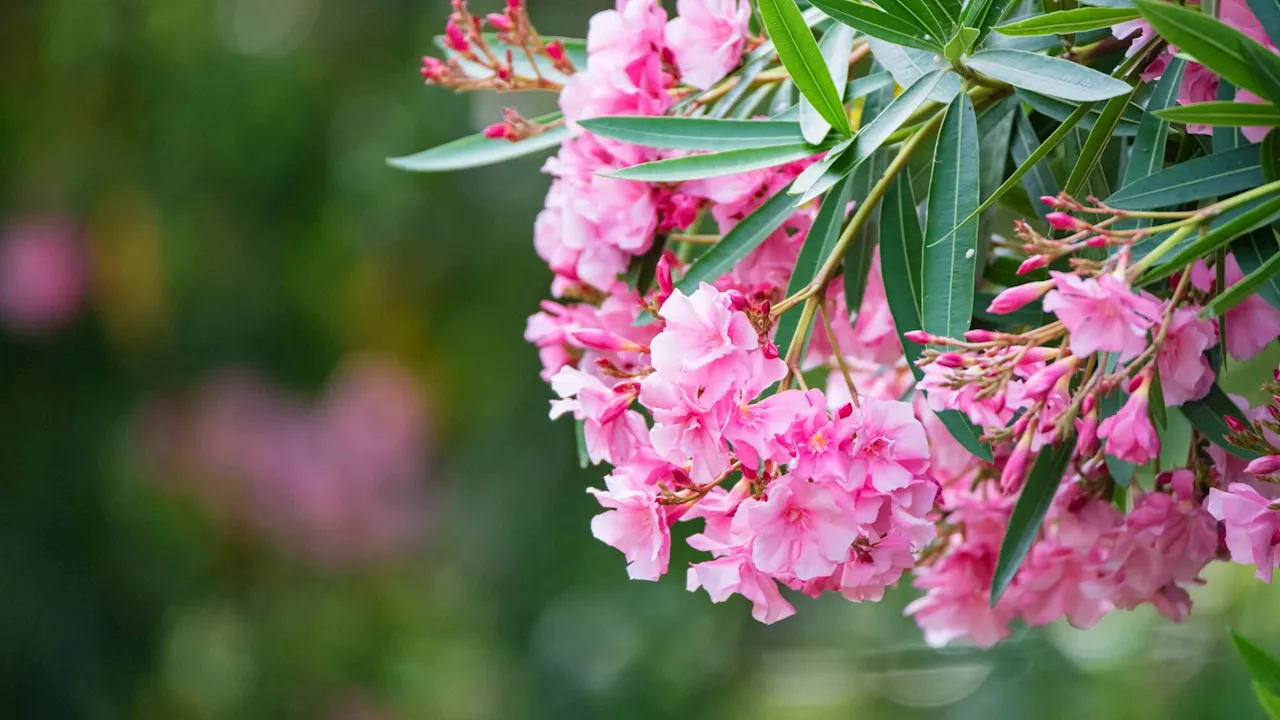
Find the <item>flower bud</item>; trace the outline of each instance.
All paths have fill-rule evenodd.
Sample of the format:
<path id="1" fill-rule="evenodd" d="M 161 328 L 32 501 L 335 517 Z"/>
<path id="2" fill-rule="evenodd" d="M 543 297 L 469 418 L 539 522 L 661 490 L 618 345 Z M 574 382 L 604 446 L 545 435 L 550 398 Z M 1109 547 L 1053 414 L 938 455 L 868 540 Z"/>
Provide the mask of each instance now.
<path id="1" fill-rule="evenodd" d="M 940 355 L 937 359 L 936 362 L 943 367 L 952 368 L 958 368 L 962 367 L 966 364 L 964 356 L 958 353 L 951 352 Z"/>
<path id="2" fill-rule="evenodd" d="M 423 77 L 429 82 L 438 82 L 446 78 L 449 73 L 448 66 L 442 61 L 434 57 L 428 56 L 422 57 L 423 66 L 420 70 Z"/>
<path id="3" fill-rule="evenodd" d="M 508 126 L 504 123 L 496 123 L 486 127 L 482 132 L 483 136 L 489 139 L 506 139 L 508 132 Z"/>
<path id="4" fill-rule="evenodd" d="M 914 330 L 904 333 L 904 337 L 911 342 L 922 345 L 926 345 L 934 341 L 933 336 L 922 330 Z"/>
<path id="5" fill-rule="evenodd" d="M 1017 271 L 1017 274 L 1021 275 L 1029 273 L 1047 266 L 1049 262 L 1048 256 L 1044 255 L 1032 255 L 1022 262 Z"/>
<path id="6" fill-rule="evenodd" d="M 771 342 L 767 342 L 762 346 L 762 351 L 765 357 L 770 360 L 777 359 L 780 355 L 779 349 L 775 343 Z"/>
<path id="7" fill-rule="evenodd" d="M 524 4 L 524 0 L 507 0 L 507 6 L 510 10 L 517 11 L 523 8 Z"/>
<path id="8" fill-rule="evenodd" d="M 746 297 L 740 292 L 736 290 L 728 290 L 725 294 L 729 297 L 730 301 L 729 308 L 734 311 L 743 311 L 748 308 L 750 304 Z"/>
<path id="9" fill-rule="evenodd" d="M 848 419 L 852 414 L 854 409 L 852 403 L 846 403 L 838 409 L 836 414 L 839 419 Z"/>
<path id="10" fill-rule="evenodd" d="M 964 338 L 969 342 L 980 343 L 992 342 L 998 337 L 997 333 L 989 330 L 981 329 L 969 330 L 964 334 Z"/>
<path id="11" fill-rule="evenodd" d="M 584 347 L 604 351 L 647 352 L 647 348 L 634 342 L 603 330 L 595 329 L 582 329 L 571 333 L 572 338 Z"/>
<path id="12" fill-rule="evenodd" d="M 1078 438 L 1076 448 L 1077 454 L 1083 457 L 1092 457 L 1098 451 L 1098 441 L 1097 434 L 1099 422 L 1098 413 L 1091 411 L 1081 419 L 1077 419 L 1076 424 Z M 1091 396 L 1085 400 L 1088 402 Z"/>
<path id="13" fill-rule="evenodd" d="M 671 258 L 665 251 L 657 263 L 655 271 L 655 275 L 660 294 L 663 299 L 670 296 L 674 290 L 671 267 Z"/>
<path id="14" fill-rule="evenodd" d="M 1060 205 L 1060 201 L 1059 197 L 1046 195 L 1039 198 L 1040 202 L 1047 206 L 1055 208 Z"/>
<path id="15" fill-rule="evenodd" d="M 1009 288 L 998 294 L 991 303 L 987 311 L 994 314 L 1008 314 L 1018 310 L 1041 297 L 1055 286 L 1055 282 L 1050 279 L 1045 281 L 1028 283 Z"/>
<path id="16" fill-rule="evenodd" d="M 1086 240 L 1086 246 L 1093 248 L 1102 248 L 1107 246 L 1109 241 L 1107 237 L 1103 235 L 1097 235 Z"/>
<path id="17" fill-rule="evenodd" d="M 503 33 L 512 31 L 514 25 L 506 15 L 497 13 L 491 13 L 486 16 L 486 21 L 496 30 Z"/>
<path id="18" fill-rule="evenodd" d="M 545 52 L 550 59 L 555 63 L 562 63 L 566 60 L 566 56 L 564 46 L 562 40 L 554 40 L 545 45 Z"/>
<path id="19" fill-rule="evenodd" d="M 1022 486 L 1026 473 L 1031 443 L 1034 433 L 1029 431 L 1024 432 L 1005 465 L 1001 475 L 1001 487 L 1007 493 L 1012 493 Z"/>
<path id="20" fill-rule="evenodd" d="M 1246 468 L 1246 472 L 1252 475 L 1258 476 L 1275 474 L 1280 471 L 1280 455 L 1272 455 L 1258 458 L 1250 462 Z"/>
<path id="21" fill-rule="evenodd" d="M 1230 415 L 1223 416 L 1224 421 L 1231 431 L 1236 432 L 1244 432 L 1247 428 L 1244 422 L 1243 422 L 1234 416 Z"/>
<path id="22" fill-rule="evenodd" d="M 448 47 L 456 52 L 465 54 L 470 52 L 469 43 L 460 29 L 454 21 L 450 19 L 446 26 L 446 43 Z"/>
<path id="23" fill-rule="evenodd" d="M 1080 221 L 1068 213 L 1062 212 L 1053 212 L 1046 215 L 1046 220 L 1052 228 L 1059 230 L 1072 230 L 1079 227 Z"/>

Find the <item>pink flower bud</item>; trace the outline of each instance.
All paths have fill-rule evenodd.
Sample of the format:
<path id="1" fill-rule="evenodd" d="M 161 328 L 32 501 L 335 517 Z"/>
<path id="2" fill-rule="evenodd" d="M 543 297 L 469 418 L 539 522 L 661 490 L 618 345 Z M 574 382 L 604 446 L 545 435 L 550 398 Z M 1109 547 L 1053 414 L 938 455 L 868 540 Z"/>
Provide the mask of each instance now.
<path id="1" fill-rule="evenodd" d="M 1280 422 L 1280 408 L 1276 405 L 1272 405 L 1267 408 L 1269 416 L 1273 422 Z"/>
<path id="2" fill-rule="evenodd" d="M 1227 426 L 1234 432 L 1244 432 L 1247 428 L 1244 422 L 1233 416 L 1229 415 L 1225 415 L 1223 418 Z"/>
<path id="3" fill-rule="evenodd" d="M 1046 195 L 1039 198 L 1040 202 L 1050 207 L 1058 207 L 1060 203 L 1059 197 L 1055 196 L 1050 196 Z"/>
<path id="4" fill-rule="evenodd" d="M 1250 462 L 1246 468 L 1246 472 L 1255 476 L 1272 475 L 1280 471 L 1280 455 L 1272 455 L 1258 458 Z"/>
<path id="5" fill-rule="evenodd" d="M 524 4 L 524 0 L 507 0 L 507 6 L 510 10 L 517 11 L 523 8 Z"/>
<path id="6" fill-rule="evenodd" d="M 766 342 L 761 350 L 766 358 L 772 360 L 777 359 L 780 355 L 779 349 L 775 343 L 771 342 Z"/>
<path id="7" fill-rule="evenodd" d="M 911 342 L 922 345 L 926 345 L 930 343 L 934 340 L 933 336 L 921 330 L 914 330 L 904 333 L 904 337 Z"/>
<path id="8" fill-rule="evenodd" d="M 1079 225 L 1079 221 L 1068 213 L 1062 212 L 1054 212 L 1046 214 L 1046 220 L 1052 228 L 1059 230 L 1069 230 L 1076 229 Z"/>
<path id="9" fill-rule="evenodd" d="M 571 333 L 572 338 L 585 347 L 603 351 L 635 351 L 639 346 L 635 343 L 603 330 L 595 329 L 583 329 Z"/>
<path id="10" fill-rule="evenodd" d="M 674 289 L 671 267 L 671 257 L 665 251 L 657 263 L 655 271 L 656 280 L 660 293 L 663 298 L 670 296 Z"/>
<path id="11" fill-rule="evenodd" d="M 566 60 L 566 56 L 564 46 L 562 40 L 555 40 L 545 44 L 545 54 L 555 63 L 561 63 Z"/>
<path id="12" fill-rule="evenodd" d="M 969 342 L 980 343 L 992 342 L 999 336 L 993 331 L 982 329 L 969 330 L 964 334 L 964 338 Z"/>
<path id="13" fill-rule="evenodd" d="M 423 77 L 428 81 L 438 81 L 448 76 L 448 66 L 440 60 L 434 57 L 428 56 L 422 57 L 423 66 L 420 70 Z"/>
<path id="14" fill-rule="evenodd" d="M 483 136 L 489 139 L 503 139 L 507 137 L 508 127 L 505 123 L 496 123 L 486 127 L 482 132 Z"/>
<path id="15" fill-rule="evenodd" d="M 852 403 L 846 403 L 838 409 L 836 414 L 839 419 L 848 419 L 852 414 L 854 409 Z"/>
<path id="16" fill-rule="evenodd" d="M 450 19 L 446 26 L 446 43 L 449 48 L 459 53 L 470 53 L 469 43 L 462 32 L 454 21 Z"/>
<path id="17" fill-rule="evenodd" d="M 1093 248 L 1102 248 L 1107 246 L 1109 241 L 1107 237 L 1103 235 L 1097 235 L 1090 238 L 1086 241 L 1086 246 Z"/>
<path id="18" fill-rule="evenodd" d="M 1026 474 L 1031 443 L 1034 433 L 1030 432 L 1025 432 L 1020 439 L 1006 463 L 1001 475 L 1001 487 L 1007 493 L 1011 493 L 1021 488 Z"/>
<path id="19" fill-rule="evenodd" d="M 615 420 L 622 415 L 636 398 L 635 394 L 629 394 L 619 395 L 609 402 L 603 410 L 598 420 L 599 424 L 606 425 Z"/>
<path id="20" fill-rule="evenodd" d="M 1077 419 L 1076 424 L 1078 437 L 1076 451 L 1078 455 L 1086 458 L 1094 456 L 1098 449 L 1098 439 L 1097 435 L 1099 422 L 1098 413 L 1090 412 L 1081 419 Z M 1088 402 L 1091 397 L 1085 401 Z"/>
<path id="21" fill-rule="evenodd" d="M 996 314 L 1008 314 L 1018 310 L 1041 297 L 1056 285 L 1053 280 L 1038 282 L 1034 282 L 1013 287 L 999 293 L 992 301 L 987 311 Z"/>
<path id="22" fill-rule="evenodd" d="M 730 300 L 729 308 L 734 311 L 742 311 L 748 308 L 750 304 L 746 297 L 740 292 L 736 290 L 730 290 L 726 292 Z"/>
<path id="23" fill-rule="evenodd" d="M 958 368 L 962 367 L 966 364 L 965 359 L 960 353 L 943 353 L 938 357 L 936 362 L 943 367 L 952 368 Z"/>
<path id="24" fill-rule="evenodd" d="M 505 15 L 497 13 L 491 13 L 486 16 L 486 20 L 493 28 L 499 32 L 510 32 L 514 26 L 510 19 Z"/>
<path id="25" fill-rule="evenodd" d="M 1017 271 L 1017 274 L 1021 275 L 1029 273 L 1047 266 L 1049 262 L 1048 256 L 1044 255 L 1032 255 L 1022 262 Z"/>
<path id="26" fill-rule="evenodd" d="M 1041 398 L 1049 392 L 1062 378 L 1075 370 L 1079 361 L 1073 356 L 1050 364 L 1031 375 L 1023 389 L 1030 398 Z"/>

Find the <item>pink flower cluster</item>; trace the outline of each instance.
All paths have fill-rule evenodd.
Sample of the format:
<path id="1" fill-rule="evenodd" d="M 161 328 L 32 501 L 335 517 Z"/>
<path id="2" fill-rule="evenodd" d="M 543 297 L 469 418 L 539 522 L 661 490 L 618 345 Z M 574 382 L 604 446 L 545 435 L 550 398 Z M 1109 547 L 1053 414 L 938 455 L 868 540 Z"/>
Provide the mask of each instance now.
<path id="1" fill-rule="evenodd" d="M 140 420 L 144 454 L 165 479 L 180 482 L 222 525 L 245 528 L 267 538 L 284 551 L 321 566 L 340 567 L 362 565 L 396 557 L 411 549 L 422 533 L 426 508 L 422 485 L 429 458 L 427 416 L 417 381 L 393 360 L 374 356 L 352 359 L 341 368 L 317 403 L 303 403 L 246 372 L 226 372 L 212 379 L 190 398 L 172 398 L 152 404 Z"/>

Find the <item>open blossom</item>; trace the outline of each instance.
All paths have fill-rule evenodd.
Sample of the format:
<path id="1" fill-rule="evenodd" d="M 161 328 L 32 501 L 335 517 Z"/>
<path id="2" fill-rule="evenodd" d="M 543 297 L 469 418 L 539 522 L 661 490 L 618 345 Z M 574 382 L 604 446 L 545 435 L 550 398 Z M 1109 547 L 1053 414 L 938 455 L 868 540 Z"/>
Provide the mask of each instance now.
<path id="1" fill-rule="evenodd" d="M 1255 565 L 1257 578 L 1270 584 L 1274 568 L 1280 565 L 1280 510 L 1274 502 L 1264 497 L 1252 486 L 1242 483 L 1232 483 L 1225 492 L 1216 488 L 1211 489 L 1204 508 L 1218 520 L 1224 523 L 1226 530 L 1226 544 L 1234 562 L 1246 565 Z"/>
<path id="2" fill-rule="evenodd" d="M 1242 360 L 1249 359 L 1263 350 L 1280 334 L 1280 311 L 1267 302 L 1265 298 L 1255 294 L 1227 312 L 1218 322 L 1226 325 L 1224 333 L 1226 349 L 1232 357 Z M 1192 283 L 1202 291 L 1209 291 L 1216 282 L 1216 269 L 1209 268 L 1202 262 L 1198 262 L 1192 269 Z M 1230 287 L 1241 281 L 1245 276 L 1234 256 L 1228 253 L 1224 273 L 1226 284 Z"/>
<path id="3" fill-rule="evenodd" d="M 1099 351 L 1118 352 L 1122 361 L 1134 358 L 1146 347 L 1147 332 L 1160 317 L 1159 303 L 1149 295 L 1134 293 L 1123 280 L 1109 274 L 1094 278 L 1084 278 L 1064 273 L 1052 272 L 1056 287 L 1045 296 L 1043 306 L 1045 311 L 1054 313 L 1070 332 L 1072 354 L 1082 358 Z"/>
<path id="4" fill-rule="evenodd" d="M 607 511 L 593 518 L 591 525 L 593 535 L 603 542 L 623 552 L 627 560 L 629 578 L 642 580 L 656 580 L 667 571 L 670 552 L 670 533 L 663 508 L 658 504 L 656 488 L 645 485 L 641 480 L 625 472 L 617 472 L 605 478 L 606 490 L 588 489 Z"/>
<path id="5" fill-rule="evenodd" d="M 741 594 L 753 603 L 753 618 L 764 624 L 770 624 L 794 615 L 795 610 L 782 596 L 774 580 L 754 567 L 747 558 L 740 556 L 729 556 L 692 565 L 688 570 L 687 589 L 692 592 L 705 587 L 713 602 L 722 602 L 733 594 Z"/>
<path id="6" fill-rule="evenodd" d="M 696 88 L 706 90 L 720 80 L 739 62 L 747 34 L 751 11 L 749 3 L 744 0 L 677 0 L 678 17 L 669 22 L 666 29 L 666 38 L 685 81 Z"/>
<path id="7" fill-rule="evenodd" d="M 789 573 L 804 581 L 830 575 L 839 563 L 847 559 L 850 546 L 857 536 L 852 508 L 841 502 L 832 487 L 798 478 L 792 475 L 778 481 L 770 487 L 768 499 L 747 509 L 747 520 L 757 535 L 753 544 L 752 559 L 757 568 L 772 574 Z"/>
<path id="8" fill-rule="evenodd" d="M 1179 308 L 1174 311 L 1166 338 L 1159 351 L 1158 362 L 1164 400 L 1168 406 L 1178 406 L 1186 402 L 1203 398 L 1209 391 L 1214 379 L 1214 374 L 1204 353 L 1217 344 L 1217 337 L 1212 323 L 1197 317 L 1199 308 L 1192 306 Z"/>
<path id="9" fill-rule="evenodd" d="M 1160 444 L 1158 434 L 1150 419 L 1148 398 L 1149 384 L 1145 382 L 1126 402 L 1118 413 L 1102 421 L 1098 429 L 1098 436 L 1107 439 L 1106 452 L 1114 457 L 1136 465 L 1144 465 L 1159 453 Z"/>
<path id="10" fill-rule="evenodd" d="M 849 488 L 872 485 L 878 491 L 887 492 L 904 487 L 927 469 L 929 462 L 929 450 L 924 428 L 916 418 L 910 405 L 902 402 L 867 399 L 855 413 L 856 434 L 851 449 L 852 456 L 849 469 Z"/>

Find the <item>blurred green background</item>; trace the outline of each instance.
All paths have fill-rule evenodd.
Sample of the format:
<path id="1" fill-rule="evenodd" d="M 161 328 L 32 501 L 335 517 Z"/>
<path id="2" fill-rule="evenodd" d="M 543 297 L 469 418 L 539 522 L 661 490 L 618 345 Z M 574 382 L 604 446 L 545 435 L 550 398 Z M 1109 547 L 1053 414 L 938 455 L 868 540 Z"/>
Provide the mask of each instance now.
<path id="1" fill-rule="evenodd" d="M 677 548 L 671 576 L 657 584 L 629 582 L 620 554 L 589 537 L 595 502 L 582 490 L 602 473 L 577 469 L 570 425 L 550 423 L 536 353 L 520 336 L 551 278 L 532 250 L 531 227 L 547 184 L 536 159 L 446 176 L 414 176 L 391 170 L 382 162 L 474 131 L 494 120 L 508 98 L 455 96 L 422 86 L 416 67 L 449 12 L 443 0 L 8 0 L 0 9 L 0 715 L 15 718 L 910 718 L 1261 718 L 1224 630 L 1232 625 L 1272 650 L 1280 649 L 1279 595 L 1240 568 L 1213 567 L 1190 622 L 1176 627 L 1148 612 L 1114 614 L 1089 633 L 1062 626 L 1024 632 L 993 652 L 927 650 L 901 609 L 913 593 L 904 587 L 876 606 L 798 599 L 799 616 L 770 628 L 755 625 L 742 598 L 718 607 L 682 587 L 689 553 Z M 536 0 L 532 13 L 544 33 L 580 36 L 605 1 Z"/>

